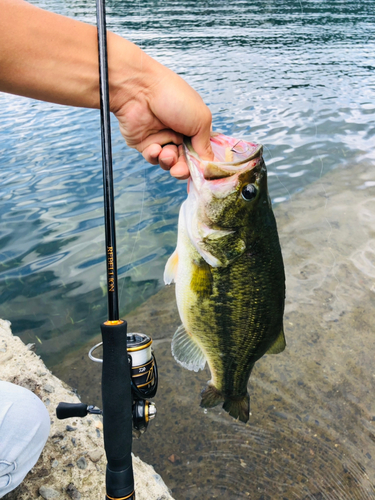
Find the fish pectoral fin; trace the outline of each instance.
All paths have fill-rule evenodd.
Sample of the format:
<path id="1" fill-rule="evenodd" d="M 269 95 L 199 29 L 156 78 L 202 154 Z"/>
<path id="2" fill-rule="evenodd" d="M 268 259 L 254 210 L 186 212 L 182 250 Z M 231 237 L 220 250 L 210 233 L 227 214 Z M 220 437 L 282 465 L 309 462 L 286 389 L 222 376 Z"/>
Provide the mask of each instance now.
<path id="1" fill-rule="evenodd" d="M 177 248 L 169 258 L 166 265 L 164 273 L 164 283 L 167 285 L 171 284 L 175 279 L 177 273 L 178 261 L 178 257 Z"/>
<path id="2" fill-rule="evenodd" d="M 283 352 L 286 346 L 286 343 L 284 334 L 283 329 L 282 329 L 279 335 L 275 341 L 266 353 L 267 354 L 277 354 Z"/>
<path id="3" fill-rule="evenodd" d="M 205 367 L 206 357 L 198 344 L 191 335 L 186 331 L 184 326 L 182 324 L 174 334 L 171 347 L 172 353 L 177 362 L 185 368 L 189 370 L 197 372 Z"/>

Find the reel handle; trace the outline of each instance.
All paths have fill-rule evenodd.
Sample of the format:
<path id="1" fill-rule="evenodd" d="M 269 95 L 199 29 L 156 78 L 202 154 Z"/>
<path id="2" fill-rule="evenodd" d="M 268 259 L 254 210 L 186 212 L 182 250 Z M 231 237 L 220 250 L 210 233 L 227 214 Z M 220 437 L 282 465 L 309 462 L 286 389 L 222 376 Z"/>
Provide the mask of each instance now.
<path id="1" fill-rule="evenodd" d="M 62 420 L 67 418 L 76 417 L 85 417 L 88 412 L 88 405 L 83 403 L 79 403 L 75 404 L 71 403 L 60 402 L 56 409 L 56 415 L 59 420 Z"/>

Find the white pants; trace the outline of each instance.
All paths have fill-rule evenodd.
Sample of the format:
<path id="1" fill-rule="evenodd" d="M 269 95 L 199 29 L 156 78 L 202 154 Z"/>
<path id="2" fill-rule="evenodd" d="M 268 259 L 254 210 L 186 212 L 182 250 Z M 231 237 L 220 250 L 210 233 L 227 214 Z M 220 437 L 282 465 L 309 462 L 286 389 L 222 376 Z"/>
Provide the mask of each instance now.
<path id="1" fill-rule="evenodd" d="M 29 390 L 13 384 L 0 380 L 0 498 L 18 486 L 29 471 L 36 463 L 47 440 L 50 428 L 50 420 L 48 412 L 41 400 Z"/>

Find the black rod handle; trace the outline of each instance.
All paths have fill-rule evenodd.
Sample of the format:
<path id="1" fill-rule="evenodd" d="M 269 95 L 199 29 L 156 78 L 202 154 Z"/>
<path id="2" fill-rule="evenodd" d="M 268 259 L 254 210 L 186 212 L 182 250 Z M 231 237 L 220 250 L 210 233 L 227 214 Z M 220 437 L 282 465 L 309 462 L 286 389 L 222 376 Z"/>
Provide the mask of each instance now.
<path id="1" fill-rule="evenodd" d="M 110 117 L 108 72 L 107 45 L 105 7 L 105 0 L 97 0 L 96 4 L 97 10 L 98 39 L 99 57 L 100 91 L 101 127 L 102 149 L 103 179 L 104 201 L 105 233 L 106 249 L 108 304 L 108 316 L 109 320 L 119 320 L 118 291 L 115 222 L 113 176 Z"/>
<path id="2" fill-rule="evenodd" d="M 104 444 L 107 457 L 106 486 L 107 498 L 114 499 L 126 498 L 135 499 L 134 488 L 134 480 L 131 455 L 132 443 L 132 410 L 131 381 L 127 350 L 127 322 L 121 320 L 117 322 L 107 321 L 101 325 L 103 344 L 102 387 Z"/>

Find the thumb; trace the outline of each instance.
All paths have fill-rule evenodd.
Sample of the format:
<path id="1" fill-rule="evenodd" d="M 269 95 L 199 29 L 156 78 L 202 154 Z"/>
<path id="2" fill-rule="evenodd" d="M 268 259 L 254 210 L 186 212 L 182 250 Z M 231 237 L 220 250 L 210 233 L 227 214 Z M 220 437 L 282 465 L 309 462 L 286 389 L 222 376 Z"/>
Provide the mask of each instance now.
<path id="1" fill-rule="evenodd" d="M 194 135 L 191 139 L 192 147 L 202 160 L 214 160 L 214 155 L 212 150 L 210 138 L 211 134 L 211 112 L 208 120 L 202 127 L 197 134 Z"/>

